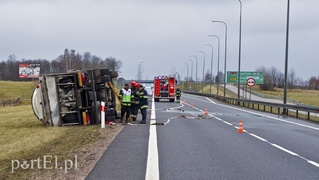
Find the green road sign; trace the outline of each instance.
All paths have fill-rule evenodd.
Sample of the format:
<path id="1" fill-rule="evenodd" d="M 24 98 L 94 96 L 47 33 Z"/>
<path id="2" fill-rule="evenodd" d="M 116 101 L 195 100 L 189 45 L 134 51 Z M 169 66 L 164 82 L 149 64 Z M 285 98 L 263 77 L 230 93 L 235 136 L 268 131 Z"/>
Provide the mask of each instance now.
<path id="1" fill-rule="evenodd" d="M 240 83 L 242 84 L 246 84 L 247 80 L 247 79 L 252 78 L 255 80 L 256 84 L 263 84 L 264 75 L 263 72 L 251 72 L 241 71 L 240 74 Z M 231 83 L 235 84 L 238 83 L 238 79 L 237 81 L 238 76 L 238 72 L 236 71 L 227 71 L 227 83 Z"/>

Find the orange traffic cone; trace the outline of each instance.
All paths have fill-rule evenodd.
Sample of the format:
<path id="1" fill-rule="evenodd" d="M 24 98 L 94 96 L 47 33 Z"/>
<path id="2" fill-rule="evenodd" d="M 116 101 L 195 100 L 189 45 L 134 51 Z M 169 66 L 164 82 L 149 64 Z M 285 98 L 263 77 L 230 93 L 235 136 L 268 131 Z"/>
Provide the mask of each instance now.
<path id="1" fill-rule="evenodd" d="M 208 109 L 206 108 L 204 112 L 205 115 L 208 115 Z"/>
<path id="2" fill-rule="evenodd" d="M 186 100 L 184 100 L 184 104 L 186 104 Z"/>
<path id="3" fill-rule="evenodd" d="M 244 132 L 243 127 L 243 122 L 244 121 L 240 120 L 239 127 L 237 131 L 239 133 L 243 133 Z"/>
<path id="4" fill-rule="evenodd" d="M 194 103 L 192 101 L 191 106 L 192 109 L 194 107 Z"/>

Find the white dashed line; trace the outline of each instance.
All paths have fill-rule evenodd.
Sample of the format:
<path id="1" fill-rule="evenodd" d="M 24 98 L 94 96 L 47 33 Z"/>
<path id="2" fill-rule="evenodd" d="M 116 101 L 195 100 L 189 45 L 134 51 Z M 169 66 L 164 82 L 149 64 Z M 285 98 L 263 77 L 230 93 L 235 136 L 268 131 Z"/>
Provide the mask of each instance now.
<path id="1" fill-rule="evenodd" d="M 250 133 L 249 132 L 250 135 L 262 141 L 267 142 L 268 142 L 268 141 L 254 134 Z"/>
<path id="2" fill-rule="evenodd" d="M 319 168 L 319 164 L 313 161 L 308 160 L 307 162 Z"/>
<path id="3" fill-rule="evenodd" d="M 214 104 L 216 104 L 216 102 L 215 102 L 210 99 L 206 97 L 207 100 Z"/>
<path id="4" fill-rule="evenodd" d="M 232 126 L 234 125 L 226 121 L 221 121 L 225 123 L 225 124 L 229 124 L 228 125 Z"/>
<path id="5" fill-rule="evenodd" d="M 270 144 L 273 146 L 281 150 L 294 156 L 299 156 L 299 155 L 295 153 L 280 146 L 276 144 Z"/>
<path id="6" fill-rule="evenodd" d="M 258 136 L 245 130 L 244 131 L 244 132 L 255 138 L 260 140 L 266 143 L 271 145 L 276 148 L 279 149 L 284 152 L 297 157 L 308 162 L 310 164 L 319 168 L 319 164 L 304 157 L 299 155 L 296 153 L 287 149 L 276 144 L 274 144 L 265 139 Z M 301 126 L 306 127 L 312 129 L 319 130 L 319 128 L 317 128 L 301 124 L 297 123 L 295 123 L 283 120 L 269 116 L 256 113 L 243 110 L 218 104 L 218 105 L 223 106 L 237 110 L 253 114 L 269 118 L 285 122 Z M 211 114 L 208 115 L 212 117 L 214 117 L 213 118 L 226 124 L 232 126 L 237 129 L 238 129 L 238 127 L 226 121 Z M 195 106 L 194 109 L 197 109 L 202 112 L 204 111 L 197 108 Z"/>
<path id="7" fill-rule="evenodd" d="M 319 132 L 319 128 L 314 127 L 302 124 L 289 121 L 281 119 L 274 117 L 273 117 L 266 115 L 254 112 L 241 109 L 235 108 L 236 107 L 232 107 L 225 105 L 219 104 L 215 104 L 217 105 L 225 107 L 236 110 L 252 114 L 268 118 L 279 121 L 287 123 L 292 124 L 299 126 L 304 127 L 315 130 L 318 130 Z"/>

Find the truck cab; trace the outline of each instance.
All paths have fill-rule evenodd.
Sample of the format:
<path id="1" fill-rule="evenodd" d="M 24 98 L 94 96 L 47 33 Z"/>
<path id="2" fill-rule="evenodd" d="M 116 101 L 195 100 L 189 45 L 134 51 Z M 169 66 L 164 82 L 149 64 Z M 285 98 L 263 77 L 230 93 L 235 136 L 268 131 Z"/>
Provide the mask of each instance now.
<path id="1" fill-rule="evenodd" d="M 175 87 L 176 81 L 175 77 L 165 76 L 156 76 L 154 79 L 154 98 L 155 102 L 157 102 L 163 99 L 167 99 L 171 102 L 175 102 Z"/>

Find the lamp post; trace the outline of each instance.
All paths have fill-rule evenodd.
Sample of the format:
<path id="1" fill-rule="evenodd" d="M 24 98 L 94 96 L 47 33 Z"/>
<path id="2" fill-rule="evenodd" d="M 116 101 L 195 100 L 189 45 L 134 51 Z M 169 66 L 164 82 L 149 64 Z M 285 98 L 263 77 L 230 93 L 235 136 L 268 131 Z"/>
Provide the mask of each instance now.
<path id="1" fill-rule="evenodd" d="M 216 37 L 218 40 L 218 57 L 217 72 L 217 78 L 218 76 L 217 81 L 217 95 L 219 95 L 219 78 L 218 73 L 219 75 L 219 69 L 220 55 L 220 40 L 219 36 L 215 35 L 210 35 L 210 34 L 207 36 L 212 37 Z"/>
<path id="2" fill-rule="evenodd" d="M 189 81 L 189 66 L 187 62 L 185 61 L 184 63 L 187 68 L 187 76 L 186 81 Z"/>
<path id="3" fill-rule="evenodd" d="M 141 67 L 142 68 L 143 63 L 146 63 L 143 61 L 139 63 L 137 67 L 137 76 L 136 74 L 137 78 L 135 79 L 140 80 L 141 80 L 142 71 Z"/>
<path id="4" fill-rule="evenodd" d="M 221 21 L 214 21 L 214 20 L 211 22 L 216 22 L 223 23 L 225 26 L 225 56 L 224 71 L 224 96 L 226 96 L 226 73 L 228 72 L 226 72 L 227 56 L 227 24 L 225 22 Z"/>
<path id="5" fill-rule="evenodd" d="M 190 89 L 192 89 L 193 73 L 193 60 L 192 59 L 188 59 L 188 61 L 191 61 L 191 66 L 192 64 L 191 69 L 191 79 L 189 80 L 190 82 Z"/>
<path id="6" fill-rule="evenodd" d="M 290 7 L 290 0 L 288 0 L 287 5 L 287 16 L 286 33 L 286 42 L 285 59 L 285 77 L 284 94 L 284 98 L 283 103 L 286 104 L 287 104 L 287 87 L 288 71 L 288 58 L 289 42 L 289 23 Z M 287 109 L 284 109 L 284 113 L 287 114 L 288 114 L 288 113 Z"/>
<path id="7" fill-rule="evenodd" d="M 240 99 L 240 81 L 241 65 L 241 35 L 242 19 L 242 4 L 241 0 L 239 0 L 240 6 L 240 16 L 239 31 L 239 50 L 238 65 L 238 99 Z"/>
<path id="8" fill-rule="evenodd" d="M 198 65 L 198 60 L 197 56 L 193 55 L 190 57 L 195 57 L 196 59 L 196 64 L 195 77 L 196 91 L 197 89 L 197 81 L 198 77 L 197 79 Z"/>
<path id="9" fill-rule="evenodd" d="M 197 50 L 197 52 L 199 52 L 203 53 L 203 58 L 204 56 L 203 63 L 203 69 L 202 82 L 202 94 L 203 92 L 204 84 L 203 86 L 204 82 L 205 74 L 205 52 L 203 51 Z"/>
<path id="10" fill-rule="evenodd" d="M 191 61 L 191 66 L 192 64 L 191 69 L 191 82 L 193 79 L 193 60 L 192 59 L 188 59 L 188 61 Z"/>
<path id="11" fill-rule="evenodd" d="M 195 81 L 196 83 L 198 78 L 197 78 L 198 64 L 198 60 L 197 56 L 193 55 L 190 57 L 195 57 L 196 59 L 196 65 L 195 69 L 196 67 L 195 72 Z"/>
<path id="12" fill-rule="evenodd" d="M 173 65 L 170 69 L 170 74 L 175 77 L 176 75 L 176 67 L 174 66 Z"/>
<path id="13" fill-rule="evenodd" d="M 211 76 L 210 89 L 210 95 L 212 92 L 211 93 L 212 88 L 212 84 L 213 72 L 212 68 L 213 70 L 213 49 L 214 49 L 212 45 L 210 44 L 202 44 L 205 46 L 210 46 L 212 48 L 211 63 L 211 73 L 210 71 Z"/>

